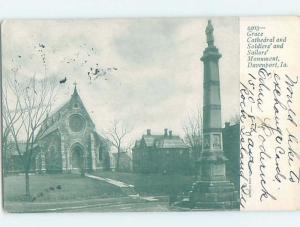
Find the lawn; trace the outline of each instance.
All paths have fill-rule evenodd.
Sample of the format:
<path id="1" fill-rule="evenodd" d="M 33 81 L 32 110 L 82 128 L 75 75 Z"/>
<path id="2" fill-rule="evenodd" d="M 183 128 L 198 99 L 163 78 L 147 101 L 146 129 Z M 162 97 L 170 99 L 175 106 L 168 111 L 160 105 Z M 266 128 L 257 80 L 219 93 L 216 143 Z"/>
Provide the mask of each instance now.
<path id="1" fill-rule="evenodd" d="M 105 178 L 109 178 L 121 181 L 135 186 L 135 191 L 142 195 L 167 195 L 176 194 L 180 193 L 187 192 L 191 189 L 192 184 L 195 180 L 195 176 L 174 174 L 174 175 L 150 174 L 125 173 L 119 172 L 114 172 L 104 171 L 94 173 L 94 174 Z"/>
<path id="2" fill-rule="evenodd" d="M 51 175 L 34 175 L 30 176 L 30 185 L 31 195 L 35 203 L 36 202 L 52 202 L 64 200 L 77 200 L 95 198 L 101 198 L 116 197 L 125 196 L 119 188 L 104 182 L 99 181 L 92 179 L 81 177 L 80 175 L 66 174 L 53 174 Z M 8 176 L 4 178 L 4 201 L 8 202 L 25 201 L 25 176 Z"/>

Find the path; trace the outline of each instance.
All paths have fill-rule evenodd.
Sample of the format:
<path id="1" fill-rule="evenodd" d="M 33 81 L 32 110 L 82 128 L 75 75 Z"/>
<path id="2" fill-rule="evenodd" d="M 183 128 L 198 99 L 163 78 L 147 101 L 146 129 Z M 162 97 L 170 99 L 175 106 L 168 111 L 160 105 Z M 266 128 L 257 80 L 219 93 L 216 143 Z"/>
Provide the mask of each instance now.
<path id="1" fill-rule="evenodd" d="M 102 181 L 104 181 L 115 186 L 120 188 L 125 194 L 132 198 L 136 198 L 148 201 L 158 201 L 159 199 L 155 197 L 151 196 L 141 196 L 137 193 L 135 192 L 134 185 L 124 183 L 124 182 L 119 181 L 108 178 L 105 178 L 89 174 L 85 174 L 86 177 L 97 180 Z"/>
<path id="2" fill-rule="evenodd" d="M 123 182 L 115 180 L 109 178 L 105 178 L 89 174 L 85 174 L 86 177 L 98 180 L 107 182 L 108 183 L 116 186 L 119 187 L 124 188 L 122 187 L 129 188 L 134 188 L 134 186 L 129 184 L 127 184 Z"/>

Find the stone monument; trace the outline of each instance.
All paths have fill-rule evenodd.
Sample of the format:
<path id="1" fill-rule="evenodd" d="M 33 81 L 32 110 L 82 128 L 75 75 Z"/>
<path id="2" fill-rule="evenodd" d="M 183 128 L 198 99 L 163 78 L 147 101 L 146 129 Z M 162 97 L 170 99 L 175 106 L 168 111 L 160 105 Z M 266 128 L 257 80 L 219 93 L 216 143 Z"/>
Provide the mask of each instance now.
<path id="1" fill-rule="evenodd" d="M 220 91 L 219 68 L 218 62 L 222 55 L 218 51 L 214 44 L 214 38 L 213 33 L 214 29 L 210 20 L 209 20 L 205 31 L 206 33 L 208 46 L 204 51 L 201 61 L 204 63 L 204 81 L 203 86 L 204 90 L 203 107 L 203 141 L 202 150 L 198 163 L 199 169 L 198 176 L 198 180 L 193 184 L 188 196 L 181 204 L 192 208 L 203 209 L 239 209 L 239 194 L 235 189 L 234 184 L 226 179 L 226 168 L 225 163 L 228 159 L 224 156 L 222 138 L 221 104 Z"/>

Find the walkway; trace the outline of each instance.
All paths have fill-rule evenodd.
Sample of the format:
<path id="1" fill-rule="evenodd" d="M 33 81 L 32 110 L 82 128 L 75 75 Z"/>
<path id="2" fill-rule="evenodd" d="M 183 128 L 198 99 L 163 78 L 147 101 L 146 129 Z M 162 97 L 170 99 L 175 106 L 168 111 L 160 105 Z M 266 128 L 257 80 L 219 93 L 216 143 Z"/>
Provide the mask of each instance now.
<path id="1" fill-rule="evenodd" d="M 146 196 L 148 197 L 143 196 L 143 197 L 139 195 L 139 194 L 135 192 L 134 185 L 127 184 L 123 182 L 115 180 L 109 178 L 105 178 L 89 174 L 85 174 L 85 176 L 89 178 L 106 182 L 120 188 L 126 195 L 134 199 L 140 199 L 148 201 L 158 201 L 158 198 L 156 198 L 152 196 Z"/>
<path id="2" fill-rule="evenodd" d="M 123 182 L 115 180 L 108 178 L 104 178 L 97 176 L 89 174 L 85 174 L 86 177 L 98 180 L 107 182 L 108 183 L 116 186 L 122 188 L 134 188 L 134 186 L 129 184 L 127 184 Z"/>

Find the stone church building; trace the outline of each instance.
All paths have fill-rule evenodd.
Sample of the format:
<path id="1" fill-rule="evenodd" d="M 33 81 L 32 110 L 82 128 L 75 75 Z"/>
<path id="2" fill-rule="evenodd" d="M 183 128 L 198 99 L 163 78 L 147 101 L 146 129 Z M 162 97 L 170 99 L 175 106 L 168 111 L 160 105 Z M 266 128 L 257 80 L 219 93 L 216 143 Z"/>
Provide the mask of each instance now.
<path id="1" fill-rule="evenodd" d="M 74 91 L 70 99 L 61 107 L 45 119 L 41 126 L 38 144 L 39 151 L 35 159 L 35 167 L 37 172 L 45 172 L 49 173 L 62 172 L 87 172 L 99 169 L 110 169 L 110 156 L 109 152 L 110 148 L 110 143 L 104 138 L 99 135 L 95 130 L 95 126 L 80 97 L 75 86 Z"/>

